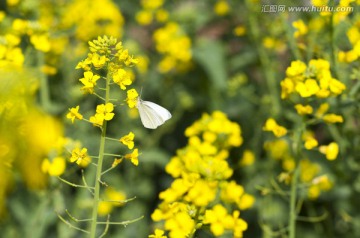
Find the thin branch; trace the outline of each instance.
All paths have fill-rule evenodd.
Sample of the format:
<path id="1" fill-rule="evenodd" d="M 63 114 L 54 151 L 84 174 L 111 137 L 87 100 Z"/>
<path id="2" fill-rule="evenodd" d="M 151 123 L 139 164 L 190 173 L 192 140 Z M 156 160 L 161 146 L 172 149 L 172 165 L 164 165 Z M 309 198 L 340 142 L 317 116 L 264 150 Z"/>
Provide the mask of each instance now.
<path id="1" fill-rule="evenodd" d="M 92 187 L 81 185 L 75 184 L 68 181 L 64 179 L 59 176 L 57 178 L 63 182 L 69 185 L 74 187 L 81 188 L 92 189 L 93 191 L 94 187 Z"/>
<path id="2" fill-rule="evenodd" d="M 60 214 L 57 214 L 57 215 L 61 221 L 62 221 L 71 228 L 72 228 L 79 231 L 89 234 L 90 232 L 86 230 L 80 228 L 73 225 L 62 217 Z"/>
<path id="3" fill-rule="evenodd" d="M 71 214 L 66 208 L 65 211 L 70 218 L 75 222 L 87 222 L 93 220 L 91 219 L 78 219 Z"/>
<path id="4" fill-rule="evenodd" d="M 82 179 L 85 186 L 89 187 L 86 181 L 84 173 L 84 170 L 83 169 L 81 170 L 82 174 Z M 93 195 L 94 195 L 93 191 L 90 189 L 88 189 L 89 192 Z"/>
<path id="5" fill-rule="evenodd" d="M 309 217 L 297 216 L 297 220 L 300 221 L 308 222 L 312 223 L 316 223 L 324 220 L 328 217 L 328 212 L 323 212 L 325 213 L 321 215 L 316 217 Z"/>
<path id="6" fill-rule="evenodd" d="M 105 228 L 103 232 L 99 238 L 105 237 L 106 233 L 107 234 L 109 227 L 109 225 L 110 215 L 108 215 Z"/>
<path id="7" fill-rule="evenodd" d="M 131 220 L 120 222 L 97 222 L 97 224 L 107 224 L 107 223 L 111 225 L 121 225 L 126 226 L 130 224 L 140 220 L 144 218 L 144 216 L 141 216 L 141 217 Z"/>

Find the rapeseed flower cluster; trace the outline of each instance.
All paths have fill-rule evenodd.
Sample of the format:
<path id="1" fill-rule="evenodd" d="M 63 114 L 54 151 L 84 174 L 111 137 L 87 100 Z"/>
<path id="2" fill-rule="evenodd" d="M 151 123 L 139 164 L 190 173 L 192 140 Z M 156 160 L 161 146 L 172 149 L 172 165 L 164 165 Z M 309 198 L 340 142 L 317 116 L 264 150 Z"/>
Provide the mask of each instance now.
<path id="1" fill-rule="evenodd" d="M 215 111 L 210 115 L 204 114 L 202 118 L 186 129 L 185 134 L 188 138 L 188 145 L 177 151 L 177 155 L 173 157 L 166 167 L 166 171 L 175 179 L 169 188 L 159 194 L 159 196 L 162 202 L 151 216 L 154 221 L 164 221 L 163 227 L 168 233 L 169 237 L 186 237 L 195 234 L 196 230 L 202 227 L 210 227 L 210 231 L 217 237 L 227 232 L 232 232 L 235 237 L 242 237 L 243 231 L 247 229 L 247 223 L 239 217 L 240 211 L 251 207 L 254 202 L 254 197 L 246 193 L 243 187 L 230 179 L 233 173 L 233 171 L 226 160 L 229 155 L 229 150 L 233 147 L 237 147 L 242 144 L 241 129 L 239 125 L 228 120 L 225 114 L 219 111 Z M 157 231 L 154 235 L 148 237 L 163 236 L 163 232 Z M 227 211 L 230 207 L 234 210 L 231 212 Z"/>
<path id="2" fill-rule="evenodd" d="M 78 105 L 70 109 L 66 117 L 74 123 L 75 120 L 84 120 L 91 123 L 95 126 L 103 128 L 105 121 L 111 121 L 115 115 L 115 105 L 110 102 L 110 84 L 118 85 L 121 90 L 125 90 L 132 84 L 131 73 L 128 68 L 137 64 L 139 61 L 129 54 L 127 49 L 124 49 L 122 42 L 117 42 L 117 38 L 105 36 L 103 37 L 99 37 L 95 40 L 89 42 L 89 46 L 90 52 L 86 58 L 77 64 L 76 68 L 85 70 L 83 77 L 79 79 L 83 86 L 81 89 L 84 94 L 93 94 L 101 99 L 105 103 L 97 105 L 95 114 L 86 119 L 79 111 L 81 107 Z M 76 148 L 76 151 L 72 151 L 72 162 L 81 163 L 82 160 L 89 160 L 89 158 L 86 154 L 87 148 Z M 128 105 L 131 100 L 129 107 L 134 107 L 138 96 L 138 94 L 134 88 L 127 91 L 128 99 L 127 97 Z M 134 148 L 134 135 L 131 131 L 128 136 L 121 138 L 120 142 L 125 145 L 130 149 Z M 123 156 L 123 158 L 131 160 L 136 166 L 138 163 L 138 150 L 134 149 L 132 153 Z M 100 74 L 101 70 L 107 70 L 107 77 L 101 77 Z M 101 95 L 105 90 L 105 97 L 101 96 Z M 117 159 L 116 166 L 121 160 Z M 101 83 L 102 87 L 98 86 L 99 81 Z M 101 88 L 105 85 L 105 88 Z"/>
<path id="3" fill-rule="evenodd" d="M 65 29 L 69 29 L 75 27 L 75 37 L 80 40 L 86 42 L 90 39 L 97 37 L 99 35 L 105 35 L 110 34 L 117 38 L 122 37 L 122 28 L 124 24 L 124 18 L 118 6 L 111 0 L 94 1 L 90 0 L 75 0 L 66 6 L 61 17 L 61 23 L 60 27 Z"/>
<path id="4" fill-rule="evenodd" d="M 332 1 L 326 0 L 312 0 L 312 5 L 318 7 L 321 9 L 320 16 L 323 17 L 331 19 L 333 23 L 337 25 L 338 24 L 342 21 L 346 19 L 346 17 L 352 12 L 349 10 L 336 11 L 332 12 L 323 6 L 330 6 L 331 2 Z M 347 9 L 347 7 L 351 6 L 351 3 L 356 2 L 359 4 L 358 1 L 354 0 L 339 0 L 341 1 L 337 1 L 338 5 L 332 6 L 336 9 Z"/>
<path id="5" fill-rule="evenodd" d="M 352 49 L 347 51 L 339 51 L 338 54 L 338 59 L 341 63 L 342 62 L 350 63 L 355 61 L 359 58 L 360 54 L 360 21 L 357 21 L 348 29 L 346 34 L 349 41 L 351 45 Z"/>
<path id="6" fill-rule="evenodd" d="M 322 172 L 320 164 L 312 162 L 310 159 L 305 158 L 300 160 L 299 164 L 300 170 L 300 182 L 305 186 L 302 186 L 302 192 L 310 199 L 316 199 L 320 196 L 321 192 L 329 191 L 333 186 L 327 174 Z M 280 162 L 283 170 L 284 170 L 279 176 L 279 180 L 288 184 L 290 183 L 292 173 L 295 169 L 296 164 L 294 156 L 291 153 L 290 146 L 288 141 L 284 139 L 278 139 L 273 141 L 269 141 L 265 143 L 264 147 L 267 152 L 269 157 Z M 332 147 L 328 150 L 334 150 Z"/>
<path id="7" fill-rule="evenodd" d="M 36 77 L 27 69 L 9 63 L 6 68 L 0 67 L 0 85 L 0 126 L 0 175 L 1 179 L 0 186 L 0 217 L 3 217 L 6 211 L 5 207 L 7 195 L 11 192 L 16 178 L 21 179 L 27 188 L 32 189 L 44 189 L 48 183 L 48 179 L 47 172 L 42 171 L 41 167 L 43 159 L 48 158 L 58 164 L 60 168 L 64 164 L 61 162 L 62 158 L 56 158 L 58 146 L 57 145 L 58 138 L 63 136 L 63 126 L 58 119 L 44 112 L 34 104 L 34 95 L 38 87 L 38 82 Z M 51 172 L 58 173 L 58 171 L 51 170 Z"/>
<path id="8" fill-rule="evenodd" d="M 90 52 L 85 59 L 78 63 L 75 69 L 82 69 L 85 71 L 79 80 L 82 85 L 81 90 L 85 94 L 93 95 L 103 102 L 97 105 L 95 113 L 88 118 L 81 113 L 79 105 L 69 109 L 66 117 L 73 123 L 78 120 L 90 123 L 95 127 L 99 127 L 101 132 L 98 152 L 98 156 L 92 156 L 88 154 L 88 148 L 79 146 L 72 149 L 71 154 L 70 161 L 76 163 L 80 166 L 85 163 L 91 163 L 96 166 L 96 175 L 94 180 L 95 186 L 88 189 L 93 189 L 93 201 L 90 233 L 92 237 L 96 237 L 97 217 L 109 214 L 114 207 L 124 205 L 126 196 L 122 192 L 112 189 L 104 182 L 102 182 L 102 177 L 115 168 L 124 160 L 130 160 L 136 167 L 139 163 L 138 158 L 139 154 L 138 149 L 134 147 L 135 134 L 132 131 L 118 139 L 107 137 L 107 123 L 116 117 L 116 107 L 125 104 L 121 103 L 115 104 L 123 97 L 122 101 L 131 101 L 135 103 L 138 95 L 135 89 L 127 89 L 133 84 L 133 79 L 130 67 L 134 66 L 139 62 L 123 47 L 122 42 L 118 42 L 116 38 L 106 36 L 100 37 L 96 39 L 88 42 Z M 106 141 L 117 141 L 132 152 L 124 154 L 115 154 L 106 152 Z M 109 156 L 114 158 L 111 165 L 104 158 Z M 105 192 L 101 193 L 102 189 L 101 185 L 106 185 Z M 109 165 L 109 168 L 103 170 L 103 164 Z M 111 98 L 116 92 L 117 98 Z M 103 194 L 101 199 L 99 194 Z M 124 93 L 125 89 L 128 93 Z M 95 158 L 94 162 L 91 161 Z"/>
<path id="9" fill-rule="evenodd" d="M 163 57 L 158 65 L 158 70 L 162 73 L 167 73 L 171 71 L 183 71 L 188 69 L 191 64 L 192 55 L 191 48 L 191 40 L 185 33 L 181 28 L 179 24 L 175 22 L 168 22 L 165 26 L 156 30 L 153 34 L 153 38 L 156 45 L 156 49 Z"/>
<path id="10" fill-rule="evenodd" d="M 156 1 L 141 0 L 140 2 L 142 9 L 138 11 L 135 17 L 136 21 L 141 25 L 147 25 L 151 24 L 154 20 L 154 19 L 158 22 L 164 22 L 168 20 L 169 14 L 163 7 L 165 0 L 154 0 Z"/>
<path id="11" fill-rule="evenodd" d="M 330 69 L 330 64 L 327 60 L 321 59 L 314 59 L 309 61 L 309 64 L 307 65 L 303 62 L 299 60 L 291 62 L 291 66 L 288 67 L 286 71 L 286 78 L 281 81 L 281 99 L 287 99 L 293 95 L 297 95 L 303 98 L 321 98 L 321 99 L 339 95 L 346 89 L 346 86 L 341 82 L 339 80 L 332 77 Z"/>

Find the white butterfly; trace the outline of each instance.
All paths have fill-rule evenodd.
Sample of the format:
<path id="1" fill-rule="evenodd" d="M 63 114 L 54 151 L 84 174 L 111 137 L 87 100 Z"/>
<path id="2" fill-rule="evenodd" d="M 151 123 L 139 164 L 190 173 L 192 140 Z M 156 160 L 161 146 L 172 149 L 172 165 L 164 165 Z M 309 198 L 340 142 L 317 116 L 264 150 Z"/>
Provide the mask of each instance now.
<path id="1" fill-rule="evenodd" d="M 172 117 L 171 113 L 166 109 L 152 102 L 147 101 L 143 101 L 139 96 L 137 103 L 137 106 L 140 116 L 142 123 L 145 128 L 154 129 L 163 124 Z"/>

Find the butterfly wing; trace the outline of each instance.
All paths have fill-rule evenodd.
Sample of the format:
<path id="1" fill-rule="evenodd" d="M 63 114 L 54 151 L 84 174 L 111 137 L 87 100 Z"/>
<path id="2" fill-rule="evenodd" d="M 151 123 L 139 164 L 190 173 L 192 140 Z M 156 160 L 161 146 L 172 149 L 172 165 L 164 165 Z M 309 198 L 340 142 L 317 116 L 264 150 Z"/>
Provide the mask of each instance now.
<path id="1" fill-rule="evenodd" d="M 171 113 L 166 109 L 154 103 L 147 101 L 142 101 L 140 98 L 137 104 L 137 105 L 142 123 L 145 127 L 151 129 L 155 129 L 166 121 L 171 118 Z"/>

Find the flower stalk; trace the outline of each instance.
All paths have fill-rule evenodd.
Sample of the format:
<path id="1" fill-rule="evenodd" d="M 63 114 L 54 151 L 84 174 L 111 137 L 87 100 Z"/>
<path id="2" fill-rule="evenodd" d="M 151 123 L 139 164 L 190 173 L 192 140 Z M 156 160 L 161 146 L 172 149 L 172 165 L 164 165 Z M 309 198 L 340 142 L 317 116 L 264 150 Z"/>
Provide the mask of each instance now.
<path id="1" fill-rule="evenodd" d="M 106 133 L 107 125 L 107 121 L 105 120 L 101 128 L 101 135 L 99 148 L 99 152 L 95 181 L 95 186 L 93 204 L 92 216 L 90 232 L 90 236 L 91 238 L 95 238 L 96 236 L 97 219 L 98 215 L 98 208 L 99 202 L 100 188 L 101 190 L 100 184 L 102 173 L 102 166 L 104 157 L 105 149 Z M 105 104 L 109 102 L 110 88 L 110 76 L 108 72 L 106 79 L 105 102 Z"/>

